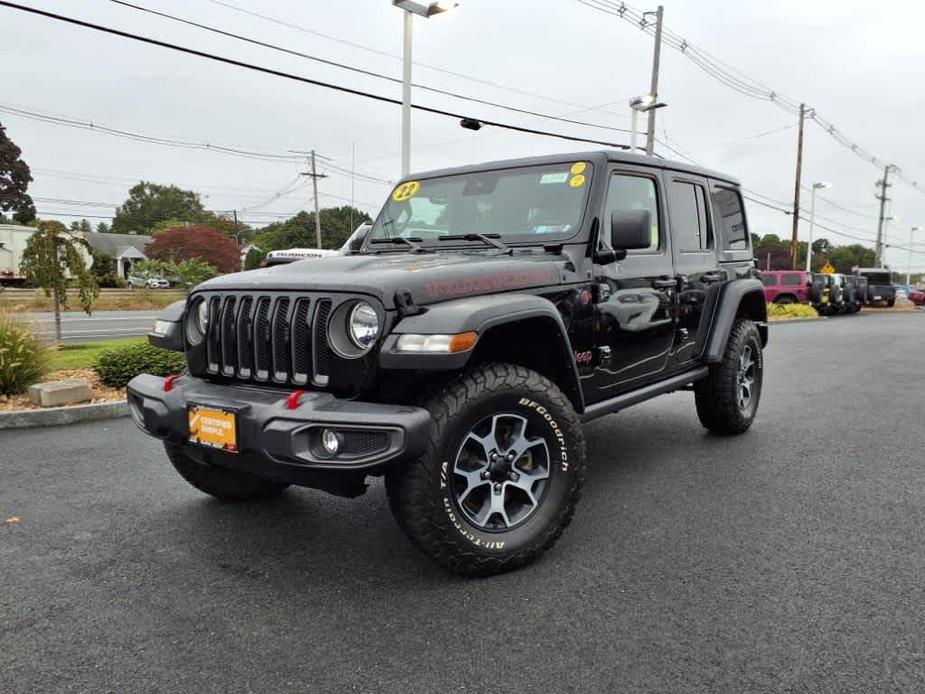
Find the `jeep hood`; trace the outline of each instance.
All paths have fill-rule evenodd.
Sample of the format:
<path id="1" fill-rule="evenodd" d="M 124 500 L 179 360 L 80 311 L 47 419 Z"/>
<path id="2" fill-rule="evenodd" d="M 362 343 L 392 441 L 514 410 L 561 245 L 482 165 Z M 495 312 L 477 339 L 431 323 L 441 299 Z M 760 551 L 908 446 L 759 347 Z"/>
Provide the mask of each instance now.
<path id="1" fill-rule="evenodd" d="M 409 252 L 375 255 L 354 255 L 305 260 L 283 265 L 222 276 L 199 285 L 196 290 L 267 290 L 358 293 L 375 296 L 388 308 L 395 307 L 395 293 L 408 291 L 419 306 L 461 297 L 528 289 L 560 284 L 566 279 L 566 268 L 572 265 L 566 256 L 550 253 L 525 254 L 516 256 L 484 253 L 439 252 L 430 254 L 417 254 Z"/>

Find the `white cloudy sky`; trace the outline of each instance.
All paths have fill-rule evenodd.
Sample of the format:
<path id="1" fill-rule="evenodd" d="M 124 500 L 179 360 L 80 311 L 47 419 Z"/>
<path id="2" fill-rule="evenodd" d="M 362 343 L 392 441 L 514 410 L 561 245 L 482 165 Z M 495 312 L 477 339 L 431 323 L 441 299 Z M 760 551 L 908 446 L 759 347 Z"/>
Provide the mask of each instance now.
<path id="1" fill-rule="evenodd" d="M 354 149 L 358 171 L 394 181 L 399 171 L 399 108 L 191 57 L 0 7 L 0 64 L 4 65 L 0 106 L 13 106 L 158 136 L 276 153 L 313 148 L 349 170 Z M 925 184 L 925 139 L 922 132 L 925 5 L 898 1 L 795 1 L 664 0 L 667 27 L 701 48 L 790 97 L 807 102 L 865 148 Z M 573 117 L 617 127 L 629 127 L 628 97 L 648 91 L 652 38 L 624 22 L 571 0 L 462 0 L 458 12 L 415 22 L 415 82 L 537 111 Z M 169 148 L 35 121 L 0 112 L 8 133 L 22 148 L 36 179 L 30 192 L 37 197 L 119 204 L 133 180 L 176 183 L 200 191 L 212 210 L 238 209 L 244 219 L 267 222 L 269 213 L 289 214 L 310 204 L 305 184 L 275 200 L 304 167 L 294 162 L 263 162 L 215 153 Z M 659 113 L 659 137 L 664 126 L 674 146 L 707 165 L 737 175 L 747 187 L 784 202 L 792 199 L 796 132 L 793 117 L 769 103 L 749 99 L 717 83 L 677 52 L 665 49 L 659 97 L 670 105 Z M 309 29 L 308 33 L 251 17 L 210 0 L 133 0 L 145 6 L 350 65 L 400 77 L 401 16 L 388 0 L 222 0 Z M 212 35 L 101 0 L 21 0 L 22 3 L 266 66 L 399 98 L 400 86 Z M 881 175 L 810 122 L 806 135 L 804 182 L 833 181 L 826 197 L 867 217 L 817 203 L 817 212 L 843 231 L 872 240 L 876 232 L 874 182 Z M 451 118 L 414 114 L 412 169 L 424 169 L 482 160 L 585 148 L 567 142 L 486 128 L 478 132 L 463 131 Z M 485 118 L 606 140 L 628 141 L 625 134 L 557 123 L 417 91 L 417 102 Z M 333 172 L 322 184 L 322 204 L 339 204 L 353 197 L 359 206 L 373 213 L 389 188 Z M 910 226 L 925 223 L 925 194 L 899 181 L 891 190 L 895 220 L 889 230 L 890 239 L 907 246 Z M 749 211 L 753 231 L 790 236 L 790 217 L 752 204 Z M 108 215 L 111 209 L 39 201 L 39 212 Z M 894 248 L 887 257 L 897 269 L 907 265 L 907 252 Z M 925 230 L 920 238 L 915 265 L 925 269 Z"/>

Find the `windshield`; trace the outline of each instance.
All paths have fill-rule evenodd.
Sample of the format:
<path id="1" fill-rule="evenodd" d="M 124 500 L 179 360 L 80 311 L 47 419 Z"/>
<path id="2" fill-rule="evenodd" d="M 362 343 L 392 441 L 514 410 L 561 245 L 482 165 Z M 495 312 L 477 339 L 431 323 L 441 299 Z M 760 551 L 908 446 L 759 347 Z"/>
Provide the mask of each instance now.
<path id="1" fill-rule="evenodd" d="M 587 162 L 567 162 L 563 163 L 484 172 L 476 172 L 444 177 L 406 181 L 396 187 L 373 225 L 367 240 L 383 239 L 397 236 L 420 239 L 423 244 L 436 243 L 441 237 L 465 234 L 496 235 L 503 243 L 530 242 L 541 243 L 568 238 L 577 233 L 581 223 L 591 181 L 592 165 Z"/>
<path id="2" fill-rule="evenodd" d="M 878 273 L 865 273 L 868 279 L 869 283 L 874 284 L 883 285 L 887 285 L 891 284 L 891 276 L 889 272 Z"/>

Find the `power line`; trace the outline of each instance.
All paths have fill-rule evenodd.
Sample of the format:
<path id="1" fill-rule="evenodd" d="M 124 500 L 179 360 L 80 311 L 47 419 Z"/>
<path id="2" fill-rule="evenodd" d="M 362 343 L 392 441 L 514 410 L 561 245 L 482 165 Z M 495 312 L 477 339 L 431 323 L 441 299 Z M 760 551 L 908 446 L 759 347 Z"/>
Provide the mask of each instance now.
<path id="1" fill-rule="evenodd" d="M 122 0 L 108 0 L 112 3 L 197 28 L 264 48 L 314 61 L 319 63 L 397 84 L 402 84 L 402 80 L 391 76 L 287 48 L 183 18 L 167 13 L 147 8 Z M 411 83 L 414 88 L 433 93 L 512 112 L 565 123 L 617 132 L 630 133 L 628 129 L 614 127 L 521 108 L 426 85 Z"/>
<path id="2" fill-rule="evenodd" d="M 679 35 L 663 28 L 662 41 L 681 53 L 717 81 L 746 96 L 771 102 L 787 112 L 796 115 L 799 111 L 799 102 L 786 96 L 698 48 Z M 648 34 L 654 34 L 654 26 L 641 11 L 622 2 L 618 4 L 613 0 L 577 0 L 580 4 L 619 18 L 636 26 Z M 815 109 L 810 109 L 808 117 L 840 144 L 862 159 L 882 169 L 887 163 L 865 149 L 838 130 L 832 122 L 825 118 Z M 920 183 L 905 175 L 897 166 L 892 170 L 896 176 L 919 191 L 925 193 L 925 189 Z"/>
<path id="3" fill-rule="evenodd" d="M 106 134 L 146 143 L 183 149 L 193 149 L 203 151 L 209 151 L 252 159 L 268 161 L 300 162 L 302 157 L 295 154 L 289 154 L 250 151 L 228 146 L 165 138 L 119 128 L 101 125 L 92 121 L 84 121 L 70 116 L 57 116 L 26 108 L 4 104 L 0 104 L 0 112 L 15 116 L 46 123 Z M 392 181 L 367 173 L 357 172 L 356 176 L 364 181 L 392 185 Z M 340 167 L 340 172 L 350 172 Z"/>
<path id="4" fill-rule="evenodd" d="M 0 5 L 32 14 L 117 36 L 229 65 L 324 88 L 381 102 L 396 105 L 401 104 L 400 100 L 333 83 L 323 81 L 249 63 L 243 61 L 221 56 L 121 30 L 26 6 L 4 0 L 0 0 Z M 476 120 L 482 124 L 528 134 L 538 135 L 571 141 L 603 145 L 627 150 L 627 145 L 533 129 L 471 116 L 432 107 L 412 103 L 411 108 L 424 112 L 460 120 L 465 119 Z"/>
<path id="5" fill-rule="evenodd" d="M 430 70 L 493 88 L 574 108 L 580 108 L 578 112 L 593 111 L 599 111 L 625 119 L 629 117 L 625 114 L 606 110 L 611 104 L 588 107 L 583 105 L 487 80 L 475 77 L 418 61 L 413 61 L 414 65 Z M 354 48 L 399 61 L 403 60 L 402 56 L 377 49 L 299 25 L 293 22 L 289 22 L 255 12 L 221 0 L 206 0 L 213 4 L 221 6 L 243 14 L 304 33 L 322 38 Z"/>

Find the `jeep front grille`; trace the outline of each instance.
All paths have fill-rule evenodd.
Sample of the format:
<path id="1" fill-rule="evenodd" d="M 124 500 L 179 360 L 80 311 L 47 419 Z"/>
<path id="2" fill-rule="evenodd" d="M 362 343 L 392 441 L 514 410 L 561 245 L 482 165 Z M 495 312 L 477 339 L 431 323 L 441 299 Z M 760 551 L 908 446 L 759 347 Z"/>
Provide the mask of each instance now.
<path id="1" fill-rule="evenodd" d="M 209 373 L 239 380 L 295 385 L 327 386 L 329 381 L 330 349 L 327 339 L 327 327 L 332 305 L 331 299 L 300 296 L 272 295 L 207 295 L 209 323 L 205 343 L 205 356 Z"/>

